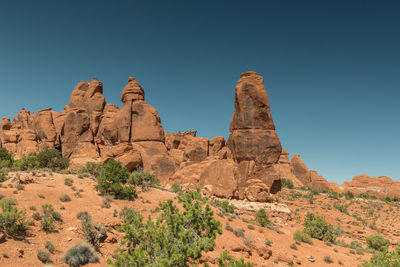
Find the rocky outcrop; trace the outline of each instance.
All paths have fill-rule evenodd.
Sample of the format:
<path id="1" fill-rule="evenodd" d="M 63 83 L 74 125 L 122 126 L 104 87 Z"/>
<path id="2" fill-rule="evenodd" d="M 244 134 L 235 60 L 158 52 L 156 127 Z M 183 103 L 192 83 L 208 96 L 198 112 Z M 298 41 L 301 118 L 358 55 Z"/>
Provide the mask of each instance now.
<path id="1" fill-rule="evenodd" d="M 7 117 L 0 123 L 0 147 L 5 147 L 18 157 L 47 148 L 59 149 L 65 157 L 70 158 L 73 169 L 83 165 L 88 161 L 105 162 L 112 158 L 119 160 L 130 170 L 141 167 L 157 176 L 162 184 L 183 183 L 193 188 L 200 186 L 205 193 L 219 197 L 246 199 L 253 201 L 268 201 L 272 199 L 271 194 L 280 190 L 280 178 L 295 179 L 295 168 L 290 165 L 287 152 L 282 152 L 281 145 L 270 112 L 268 96 L 263 84 L 263 78 L 254 72 L 247 72 L 242 74 L 235 90 L 235 106 L 230 125 L 230 135 L 227 141 L 221 135 L 211 139 L 198 137 L 195 131 L 180 132 L 171 134 L 164 131 L 158 111 L 146 102 L 144 88 L 131 76 L 121 95 L 122 108 L 107 103 L 103 95 L 103 84 L 97 79 L 78 83 L 73 91 L 69 102 L 61 112 L 55 112 L 50 108 L 44 109 L 35 114 L 22 109 L 14 118 L 12 123 Z"/>
<path id="2" fill-rule="evenodd" d="M 71 158 L 72 162 L 77 165 L 81 165 L 88 161 L 97 161 L 100 157 L 99 150 L 94 138 L 98 132 L 101 116 L 102 116 L 105 104 L 105 99 L 103 95 L 103 85 L 98 79 L 94 79 L 90 82 L 85 81 L 77 84 L 72 93 L 71 98 L 69 103 L 58 117 L 58 128 L 60 129 L 59 138 L 63 155 Z"/>
<path id="3" fill-rule="evenodd" d="M 280 190 L 279 158 L 282 150 L 279 138 L 276 131 L 270 112 L 269 99 L 263 83 L 263 78 L 255 72 L 247 72 L 242 74 L 240 79 L 235 89 L 235 106 L 230 125 L 230 135 L 227 144 L 232 153 L 232 157 L 238 165 L 239 172 L 238 191 L 239 198 L 249 198 L 250 194 L 260 201 L 265 201 L 265 195 L 270 192 L 274 193 Z"/>
<path id="4" fill-rule="evenodd" d="M 5 117 L 6 118 L 3 118 L 0 124 L 0 135 L 1 147 L 6 149 L 11 152 L 11 153 L 16 154 L 17 150 L 18 136 L 19 138 L 19 132 L 17 129 L 13 128 L 11 122 L 9 118 Z"/>
<path id="5" fill-rule="evenodd" d="M 159 177 L 164 180 L 173 175 L 175 171 L 175 162 L 173 157 L 169 155 L 165 143 L 165 137 L 163 128 L 157 110 L 145 102 L 144 91 L 141 85 L 132 77 L 130 77 L 127 84 L 124 88 L 120 98 L 123 104 L 120 110 L 114 105 L 106 105 L 101 121 L 99 125 L 99 129 L 96 137 L 96 141 L 103 156 L 103 162 L 119 153 L 119 159 L 124 155 L 120 153 L 129 148 L 129 153 L 133 153 L 135 160 L 128 161 L 129 157 L 125 156 L 125 165 L 130 170 L 141 167 L 152 172 Z"/>
<path id="6" fill-rule="evenodd" d="M 280 156 L 279 161 L 279 166 L 280 178 L 283 179 L 291 180 L 292 181 L 294 186 L 297 187 L 301 187 L 305 185 L 298 179 L 294 173 L 294 168 L 289 158 L 289 152 L 283 149 Z"/>
<path id="7" fill-rule="evenodd" d="M 296 178 L 301 182 L 303 187 L 310 188 L 319 190 L 326 189 L 337 191 L 336 190 L 337 185 L 333 183 L 328 182 L 325 178 L 320 175 L 314 170 L 309 170 L 307 166 L 302 160 L 298 154 L 294 154 L 291 160 L 291 165 L 293 168 L 293 172 Z"/>
<path id="8" fill-rule="evenodd" d="M 57 133 L 53 122 L 52 109 L 50 108 L 40 110 L 34 119 L 33 124 L 33 128 L 36 133 L 39 148 L 42 149 L 46 147 L 54 150 L 57 138 Z"/>
<path id="9" fill-rule="evenodd" d="M 385 197 L 387 196 L 392 197 L 396 197 L 400 198 L 400 181 L 394 181 L 390 178 L 386 176 L 373 177 L 369 177 L 369 176 L 365 174 L 361 174 L 353 177 L 352 181 L 348 182 L 344 182 L 344 184 L 340 186 L 340 189 L 345 192 L 345 191 L 349 191 L 355 194 L 360 194 L 364 193 L 378 197 Z"/>
<path id="10" fill-rule="evenodd" d="M 292 164 L 294 174 L 301 183 L 306 187 L 310 187 L 311 185 L 311 176 L 310 171 L 307 166 L 302 160 L 298 154 L 294 154 L 292 157 L 291 162 L 291 166 Z"/>

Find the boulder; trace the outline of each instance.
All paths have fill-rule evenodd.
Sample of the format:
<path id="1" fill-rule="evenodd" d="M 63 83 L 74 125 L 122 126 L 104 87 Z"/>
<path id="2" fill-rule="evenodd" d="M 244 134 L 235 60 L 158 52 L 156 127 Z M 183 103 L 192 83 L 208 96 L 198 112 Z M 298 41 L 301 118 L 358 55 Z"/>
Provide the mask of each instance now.
<path id="1" fill-rule="evenodd" d="M 139 151 L 142 157 L 143 165 L 143 169 L 152 173 L 157 177 L 160 178 L 160 182 L 165 185 L 175 172 L 176 167 L 174 158 L 169 155 L 165 146 L 164 143 L 155 141 L 146 141 L 144 142 L 137 142 L 133 143 L 134 147 Z"/>
<path id="2" fill-rule="evenodd" d="M 164 142 L 165 140 L 164 132 L 159 115 L 157 110 L 145 102 L 143 101 L 138 101 L 131 104 L 131 132 L 130 134 L 131 138 L 130 142 L 155 141 Z"/>
<path id="3" fill-rule="evenodd" d="M 102 154 L 102 164 L 106 163 L 109 159 L 113 158 L 121 162 L 123 166 L 124 166 L 130 171 L 131 171 L 138 168 L 139 167 L 143 167 L 142 157 L 141 156 L 140 152 L 129 143 L 123 143 L 115 146 L 108 146 L 106 152 L 105 150 Z"/>

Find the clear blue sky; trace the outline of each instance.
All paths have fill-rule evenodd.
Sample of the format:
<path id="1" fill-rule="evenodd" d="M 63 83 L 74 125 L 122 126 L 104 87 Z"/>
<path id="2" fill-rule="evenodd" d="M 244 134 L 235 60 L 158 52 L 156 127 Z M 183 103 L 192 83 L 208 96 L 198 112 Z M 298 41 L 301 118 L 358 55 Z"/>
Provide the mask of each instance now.
<path id="1" fill-rule="evenodd" d="M 230 120 L 233 110 L 234 88 L 242 72 L 254 70 L 263 76 L 270 99 L 273 118 L 283 146 L 292 154 L 299 153 L 307 165 L 331 181 L 341 182 L 363 172 L 371 176 L 384 175 L 400 180 L 400 5 L 398 1 L 312 1 L 302 0 L 284 1 L 164 1 L 30 1 L 6 0 L 0 2 L 0 116 L 12 117 L 23 107 L 36 112 L 51 105 L 58 112 L 65 106 L 76 83 L 96 77 L 103 81 L 107 102 L 120 105 L 120 94 L 129 76 L 135 76 L 145 89 L 147 101 L 158 109 L 165 129 L 171 132 L 195 128 L 200 136 L 211 137 L 221 135 L 228 137 Z"/>

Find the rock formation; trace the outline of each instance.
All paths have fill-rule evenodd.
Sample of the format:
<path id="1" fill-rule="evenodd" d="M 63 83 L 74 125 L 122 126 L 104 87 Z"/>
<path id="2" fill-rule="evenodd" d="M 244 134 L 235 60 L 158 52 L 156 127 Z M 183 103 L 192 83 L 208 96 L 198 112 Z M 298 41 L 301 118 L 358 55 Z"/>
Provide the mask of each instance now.
<path id="1" fill-rule="evenodd" d="M 263 78 L 255 72 L 242 73 L 235 89 L 234 98 L 235 105 L 230 125 L 230 135 L 227 141 L 221 135 L 210 139 L 197 136 L 196 131 L 179 132 L 170 134 L 164 130 L 157 110 L 146 102 L 144 88 L 131 76 L 121 95 L 122 108 L 106 103 L 103 93 L 103 84 L 97 79 L 78 83 L 73 90 L 69 103 L 61 112 L 56 112 L 49 108 L 44 109 L 35 114 L 22 109 L 14 118 L 12 123 L 7 117 L 0 122 L 0 145 L 13 153 L 17 159 L 24 155 L 39 151 L 45 148 L 59 149 L 65 157 L 70 158 L 74 169 L 90 161 L 106 163 L 111 158 L 119 159 L 130 171 L 141 167 L 159 177 L 162 184 L 182 183 L 190 188 L 201 187 L 204 193 L 218 197 L 246 199 L 253 201 L 271 201 L 271 194 L 281 189 L 281 178 L 293 180 L 295 186 L 313 187 L 318 189 L 331 188 L 331 184 L 314 171 L 310 171 L 297 154 L 289 162 L 289 153 L 282 149 L 271 114 L 268 96 L 263 83 Z"/>
<path id="2" fill-rule="evenodd" d="M 240 79 L 235 89 L 235 105 L 230 126 L 230 135 L 227 144 L 232 153 L 234 161 L 238 164 L 238 168 L 240 175 L 238 183 L 238 192 L 239 198 L 256 198 L 252 200 L 266 200 L 267 192 L 275 193 L 280 190 L 280 179 L 278 163 L 282 148 L 270 112 L 269 101 L 268 96 L 263 83 L 263 78 L 255 72 L 247 72 L 242 74 Z"/>
<path id="3" fill-rule="evenodd" d="M 344 184 L 339 187 L 342 192 L 349 191 L 355 194 L 360 194 L 364 193 L 378 197 L 396 197 L 400 198 L 400 181 L 394 181 L 390 178 L 386 176 L 373 177 L 369 177 L 369 176 L 365 174 L 355 176 L 350 182 L 344 182 Z"/>
<path id="4" fill-rule="evenodd" d="M 293 172 L 296 178 L 301 182 L 303 186 L 307 188 L 311 188 L 319 190 L 326 189 L 332 190 L 336 190 L 336 187 L 334 183 L 332 183 L 328 182 L 325 178 L 320 175 L 314 170 L 309 170 L 305 163 L 302 160 L 298 154 L 294 154 L 291 160 L 291 165 L 293 168 Z"/>
<path id="5" fill-rule="evenodd" d="M 99 130 L 96 138 L 96 142 L 99 147 L 103 162 L 106 162 L 109 158 L 114 157 L 122 162 L 127 166 L 130 171 L 140 166 L 154 173 L 158 177 L 165 179 L 172 175 L 175 171 L 175 164 L 172 156 L 169 155 L 165 145 L 165 137 L 163 128 L 157 110 L 145 102 L 144 91 L 140 84 L 131 76 L 121 95 L 121 100 L 123 104 L 120 110 L 116 107 L 112 105 L 107 105 L 103 114 L 103 117 L 99 125 Z"/>
<path id="6" fill-rule="evenodd" d="M 297 187 L 301 187 L 305 185 L 298 179 L 294 173 L 294 168 L 289 158 L 289 152 L 283 149 L 280 156 L 279 161 L 279 166 L 280 178 L 283 179 L 291 180 L 292 181 L 294 186 Z"/>

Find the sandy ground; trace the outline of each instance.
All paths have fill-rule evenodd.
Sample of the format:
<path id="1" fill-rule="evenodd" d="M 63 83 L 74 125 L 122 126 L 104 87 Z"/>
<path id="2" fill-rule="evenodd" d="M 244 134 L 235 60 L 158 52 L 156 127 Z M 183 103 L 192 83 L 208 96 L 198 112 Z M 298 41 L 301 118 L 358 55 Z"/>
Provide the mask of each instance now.
<path id="1" fill-rule="evenodd" d="M 234 257 L 241 257 L 257 266 L 287 266 L 291 263 L 303 266 L 355 266 L 370 258 L 372 254 L 337 245 L 327 244 L 313 238 L 313 245 L 302 243 L 297 245 L 297 250 L 290 247 L 294 242 L 293 233 L 304 228 L 303 221 L 307 211 L 324 216 L 326 220 L 335 226 L 339 226 L 343 233 L 338 239 L 346 242 L 357 241 L 366 249 L 365 238 L 371 234 L 383 235 L 395 244 L 400 236 L 399 207 L 394 204 L 387 204 L 380 201 L 358 199 L 348 200 L 344 198 L 332 199 L 326 194 L 315 195 L 313 204 L 303 197 L 307 191 L 285 189 L 277 195 L 277 202 L 273 206 L 285 207 L 283 209 L 271 210 L 267 209 L 267 213 L 278 231 L 258 226 L 248 222 L 254 221 L 257 203 L 232 201 L 242 208 L 237 209 L 238 216 L 225 215 L 218 209 L 214 208 L 216 218 L 223 223 L 223 234 L 218 236 L 216 240 L 217 245 L 214 250 L 204 254 L 199 263 L 206 261 L 215 266 L 216 261 L 223 250 L 228 250 Z M 0 266 L 44 266 L 37 258 L 37 251 L 44 248 L 46 240 L 52 241 L 58 251 L 51 256 L 54 266 L 67 266 L 61 260 L 67 249 L 82 240 L 80 220 L 76 216 L 79 211 L 88 211 L 92 218 L 107 227 L 114 227 L 121 224 L 120 217 L 114 217 L 114 208 L 118 212 L 125 206 L 133 208 L 145 217 L 162 201 L 176 198 L 175 194 L 167 191 L 155 189 L 139 193 L 139 198 L 134 201 L 113 200 L 110 208 L 101 208 L 103 199 L 94 189 L 95 181 L 89 178 L 82 178 L 72 175 L 44 172 L 37 172 L 35 176 L 30 173 L 10 173 L 11 177 L 20 176 L 22 180 L 32 177 L 33 183 L 25 184 L 22 191 L 15 188 L 19 181 L 11 179 L 2 183 L 0 193 L 7 198 L 17 198 L 19 209 L 26 208 L 27 218 L 32 218 L 33 206 L 40 212 L 42 204 L 52 204 L 56 210 L 62 214 L 63 222 L 57 223 L 56 232 L 46 233 L 40 229 L 40 223 L 36 220 L 25 240 L 14 240 L 8 238 L 0 244 Z M 85 266 L 107 266 L 106 261 L 117 247 L 122 235 L 115 230 L 111 230 L 105 243 L 101 246 L 100 263 Z M 238 237 L 226 228 L 227 222 L 234 230 L 241 226 L 245 231 L 244 238 Z M 348 215 L 335 209 L 335 202 L 341 205 L 347 205 Z M 64 184 L 64 178 L 71 178 L 76 191 Z M 70 202 L 61 202 L 59 197 L 66 194 L 72 198 Z M 332 259 L 333 263 L 326 263 L 323 258 L 328 256 Z M 81 197 L 73 196 L 77 190 L 81 190 Z M 368 227 L 375 222 L 376 231 Z M 361 221 L 358 217 L 365 220 L 366 226 Z"/>

